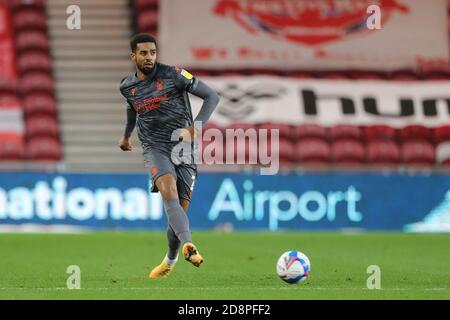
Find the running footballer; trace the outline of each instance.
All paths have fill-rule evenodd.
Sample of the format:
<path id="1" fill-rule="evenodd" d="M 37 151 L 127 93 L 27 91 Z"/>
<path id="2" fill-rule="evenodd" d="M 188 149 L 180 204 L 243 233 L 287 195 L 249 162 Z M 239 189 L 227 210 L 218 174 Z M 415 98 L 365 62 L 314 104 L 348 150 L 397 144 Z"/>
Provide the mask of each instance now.
<path id="1" fill-rule="evenodd" d="M 217 93 L 200 80 L 196 78 L 183 69 L 163 64 L 157 61 L 157 44 L 155 38 L 148 34 L 137 34 L 130 40 L 131 58 L 136 67 L 136 71 L 129 74 L 121 80 L 120 87 L 121 94 L 127 99 L 127 121 L 124 134 L 118 144 L 123 151 L 132 151 L 130 136 L 136 125 L 139 139 L 142 145 L 144 160 L 152 182 L 152 192 L 160 192 L 162 197 L 168 222 L 167 237 L 168 241 L 168 251 L 161 264 L 155 267 L 149 274 L 149 278 L 158 278 L 166 276 L 172 271 L 178 258 L 178 252 L 182 244 L 184 258 L 198 268 L 204 261 L 192 240 L 187 214 L 197 173 L 197 168 L 194 159 L 193 150 L 188 157 L 190 161 L 173 161 L 173 148 L 180 143 L 188 143 L 193 145 L 196 134 L 188 93 L 190 93 L 203 99 L 203 104 L 195 120 L 203 124 L 208 120 L 220 100 Z M 182 130 L 178 140 L 173 138 L 173 133 L 178 131 Z"/>

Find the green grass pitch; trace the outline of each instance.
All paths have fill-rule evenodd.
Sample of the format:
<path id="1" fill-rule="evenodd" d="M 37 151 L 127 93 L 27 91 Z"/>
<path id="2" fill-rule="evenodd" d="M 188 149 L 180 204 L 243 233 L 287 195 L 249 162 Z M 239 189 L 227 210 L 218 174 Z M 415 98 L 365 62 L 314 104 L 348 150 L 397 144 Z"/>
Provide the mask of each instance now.
<path id="1" fill-rule="evenodd" d="M 350 234 L 338 233 L 304 233 L 300 232 L 278 233 L 259 232 L 247 233 L 194 232 L 194 240 L 206 261 L 199 269 L 194 267 L 181 258 L 169 278 L 153 280 L 146 278 L 152 267 L 160 262 L 166 251 L 166 239 L 164 232 L 100 232 L 95 233 L 58 235 L 52 234 L 0 234 L 0 299 L 212 299 L 220 300 L 235 299 L 450 299 L 450 235 L 442 235 L 383 233 Z M 285 284 L 277 276 L 275 270 L 276 262 L 281 253 L 291 249 L 302 251 L 309 256 L 312 266 L 311 275 L 306 282 L 294 285 Z M 66 281 L 69 276 L 66 272 L 68 265 L 78 265 L 81 270 L 81 290 L 67 290 Z M 378 265 L 381 269 L 381 290 L 369 290 L 366 286 L 368 265 Z"/>

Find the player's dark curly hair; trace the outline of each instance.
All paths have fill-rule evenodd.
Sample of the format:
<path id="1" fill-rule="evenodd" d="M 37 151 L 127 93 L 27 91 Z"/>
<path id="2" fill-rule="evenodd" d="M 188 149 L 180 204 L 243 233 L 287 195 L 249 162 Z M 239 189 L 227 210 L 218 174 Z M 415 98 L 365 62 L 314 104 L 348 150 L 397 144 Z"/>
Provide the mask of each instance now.
<path id="1" fill-rule="evenodd" d="M 144 43 L 146 42 L 155 43 L 155 46 L 157 46 L 156 40 L 152 35 L 145 33 L 140 33 L 133 36 L 130 42 L 130 47 L 132 52 L 135 52 L 139 43 Z"/>

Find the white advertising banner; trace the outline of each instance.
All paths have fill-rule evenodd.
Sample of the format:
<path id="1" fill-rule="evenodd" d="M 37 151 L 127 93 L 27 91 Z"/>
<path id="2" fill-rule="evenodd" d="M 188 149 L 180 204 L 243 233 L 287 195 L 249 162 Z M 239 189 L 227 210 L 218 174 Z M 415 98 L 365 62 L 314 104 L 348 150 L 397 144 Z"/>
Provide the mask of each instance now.
<path id="1" fill-rule="evenodd" d="M 363 81 L 303 80 L 266 76 L 253 76 L 251 77 L 202 77 L 201 79 L 216 90 L 221 95 L 221 100 L 210 120 L 220 125 L 225 126 L 233 122 L 257 123 L 266 122 L 277 122 L 293 124 L 306 123 L 315 123 L 325 126 L 344 124 L 366 125 L 371 124 L 386 124 L 396 127 L 401 127 L 411 124 L 420 124 L 431 127 L 450 124 L 450 81 L 423 82 Z M 198 113 L 201 106 L 202 100 L 194 96 L 190 96 L 194 115 Z"/>
<path id="2" fill-rule="evenodd" d="M 449 58 L 447 0 L 265 0 L 164 0 L 160 2 L 159 41 L 160 57 L 162 62 L 189 68 L 226 69 L 261 68 L 268 69 L 341 70 L 345 69 L 376 70 L 390 70 L 406 68 L 417 68 L 435 61 L 448 62 Z M 380 29 L 369 29 L 376 26 L 378 21 Z M 375 4 L 380 10 L 373 9 Z"/>

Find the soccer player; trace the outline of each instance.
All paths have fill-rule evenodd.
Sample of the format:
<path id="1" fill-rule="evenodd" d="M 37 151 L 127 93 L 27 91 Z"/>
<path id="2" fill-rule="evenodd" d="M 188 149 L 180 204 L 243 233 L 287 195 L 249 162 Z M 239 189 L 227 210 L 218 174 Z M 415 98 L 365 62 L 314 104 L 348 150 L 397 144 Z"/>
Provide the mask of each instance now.
<path id="1" fill-rule="evenodd" d="M 142 144 L 144 160 L 152 182 L 152 192 L 160 192 L 162 197 L 168 222 L 167 236 L 168 242 L 168 251 L 162 262 L 151 271 L 149 278 L 158 278 L 166 276 L 171 272 L 177 261 L 179 248 L 182 244 L 184 258 L 198 268 L 204 261 L 192 240 L 187 214 L 197 173 L 193 152 L 188 155 L 189 161 L 174 161 L 173 147 L 180 143 L 185 143 L 193 145 L 196 134 L 188 93 L 191 93 L 203 99 L 203 104 L 195 120 L 202 124 L 208 120 L 220 100 L 217 93 L 200 80 L 194 77 L 186 70 L 159 63 L 157 59 L 157 44 L 155 38 L 148 34 L 137 34 L 130 40 L 131 54 L 131 60 L 135 63 L 136 71 L 123 78 L 120 84 L 120 91 L 127 101 L 127 121 L 124 134 L 119 143 L 119 147 L 124 151 L 132 151 L 130 136 L 136 124 L 138 129 L 138 137 Z M 178 129 L 181 133 L 177 140 L 172 138 L 172 134 Z"/>

